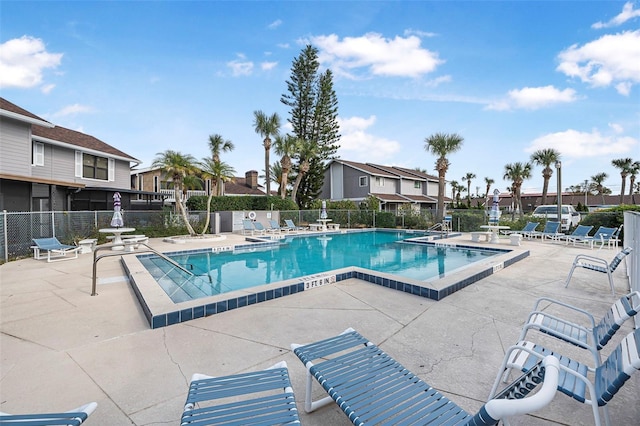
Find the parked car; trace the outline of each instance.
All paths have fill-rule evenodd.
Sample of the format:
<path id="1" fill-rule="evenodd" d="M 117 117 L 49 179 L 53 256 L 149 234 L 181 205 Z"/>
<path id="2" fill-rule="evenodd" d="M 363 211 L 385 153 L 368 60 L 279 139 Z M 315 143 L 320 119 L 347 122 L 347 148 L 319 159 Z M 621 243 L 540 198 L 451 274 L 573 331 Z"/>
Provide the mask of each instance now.
<path id="1" fill-rule="evenodd" d="M 581 220 L 581 216 L 572 205 L 562 205 L 561 218 L 561 231 L 567 231 L 572 227 L 577 226 Z M 533 217 L 541 218 L 545 218 L 548 220 L 557 221 L 557 205 L 543 205 L 536 207 L 533 213 Z"/>

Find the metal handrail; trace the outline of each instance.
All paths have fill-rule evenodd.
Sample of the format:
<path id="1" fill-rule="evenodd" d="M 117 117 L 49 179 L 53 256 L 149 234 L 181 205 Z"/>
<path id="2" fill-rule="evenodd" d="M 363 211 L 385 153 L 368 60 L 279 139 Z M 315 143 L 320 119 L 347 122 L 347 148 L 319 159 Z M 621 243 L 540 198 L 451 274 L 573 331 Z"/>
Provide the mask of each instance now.
<path id="1" fill-rule="evenodd" d="M 97 262 L 101 259 L 106 257 L 119 256 L 130 254 L 138 254 L 151 252 L 170 263 L 170 264 L 192 276 L 194 276 L 194 274 L 173 260 L 147 245 L 146 243 L 139 242 L 138 244 L 146 247 L 147 249 L 138 250 L 136 251 L 112 252 L 104 254 L 98 256 L 98 252 L 102 250 L 110 249 L 114 247 L 121 247 L 124 245 L 120 243 L 113 243 L 105 244 L 95 248 L 93 254 L 94 253 L 92 283 L 92 289 L 91 296 L 97 295 L 96 289 L 97 285 Z"/>

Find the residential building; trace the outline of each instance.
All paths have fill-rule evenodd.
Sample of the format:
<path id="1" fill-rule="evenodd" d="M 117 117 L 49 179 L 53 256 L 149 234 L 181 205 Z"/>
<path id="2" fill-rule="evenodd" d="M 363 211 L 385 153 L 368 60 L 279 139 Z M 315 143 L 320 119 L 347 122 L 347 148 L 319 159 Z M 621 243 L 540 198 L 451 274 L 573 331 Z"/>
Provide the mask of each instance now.
<path id="1" fill-rule="evenodd" d="M 15 211 L 88 210 L 104 210 L 112 208 L 114 191 L 121 192 L 122 209 L 129 209 L 130 185 L 129 175 L 131 164 L 140 164 L 139 160 L 92 136 L 56 125 L 0 97 L 0 210 Z"/>
<path id="2" fill-rule="evenodd" d="M 438 178 L 419 171 L 395 166 L 386 166 L 369 163 L 364 163 L 335 159 L 330 162 L 325 170 L 323 186 L 321 191 L 320 198 L 334 201 L 349 200 L 359 203 L 372 196 L 379 200 L 381 211 L 397 212 L 401 206 L 409 206 L 415 210 L 436 208 L 438 193 Z M 445 198 L 445 203 L 449 204 L 450 198 Z"/>
<path id="3" fill-rule="evenodd" d="M 135 169 L 131 170 L 131 189 L 146 192 L 153 192 L 163 194 L 165 204 L 175 204 L 175 195 L 171 176 L 168 176 L 158 167 L 154 168 Z M 252 170 L 245 173 L 245 177 L 235 177 L 230 181 L 224 183 L 224 195 L 229 196 L 262 196 L 266 195 L 264 187 L 258 184 L 258 171 Z M 208 196 L 212 188 L 212 183 L 210 179 L 203 181 L 203 189 L 188 189 L 186 192 L 186 198 L 193 196 Z M 138 201 L 133 201 L 134 204 Z"/>

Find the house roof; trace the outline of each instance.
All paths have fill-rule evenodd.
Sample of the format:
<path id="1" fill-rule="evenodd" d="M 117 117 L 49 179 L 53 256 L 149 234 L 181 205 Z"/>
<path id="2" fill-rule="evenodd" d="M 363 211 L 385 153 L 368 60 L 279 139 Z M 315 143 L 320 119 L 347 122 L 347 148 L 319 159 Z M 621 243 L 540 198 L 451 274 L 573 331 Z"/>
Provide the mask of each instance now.
<path id="1" fill-rule="evenodd" d="M 393 178 L 398 178 L 397 174 L 393 174 L 367 164 L 344 160 L 336 159 L 331 162 L 338 162 L 349 166 L 353 168 L 374 176 L 377 176 Z"/>
<path id="2" fill-rule="evenodd" d="M 435 198 L 423 195 L 402 195 L 411 201 L 413 202 L 424 203 L 437 203 L 437 199 Z"/>
<path id="3" fill-rule="evenodd" d="M 69 129 L 60 126 L 56 126 L 52 128 L 47 128 L 37 125 L 32 125 L 32 134 L 36 140 L 43 140 L 47 142 L 58 142 L 75 146 L 102 153 L 108 154 L 119 157 L 124 160 L 140 163 L 140 160 L 137 159 L 90 135 Z"/>
<path id="4" fill-rule="evenodd" d="M 432 175 L 430 175 L 421 171 L 412 169 L 408 169 L 396 166 L 393 166 L 394 169 L 404 172 L 410 175 L 416 176 L 426 180 L 438 181 L 440 179 L 436 176 Z"/>
<path id="5" fill-rule="evenodd" d="M 402 196 L 398 194 L 388 194 L 374 193 L 369 194 L 371 195 L 383 202 L 387 202 L 406 203 L 410 202 L 407 198 Z"/>
<path id="6" fill-rule="evenodd" d="M 226 195 L 266 195 L 264 191 L 260 189 L 262 186 L 258 184 L 258 188 L 251 188 L 246 182 L 246 178 L 236 177 L 231 181 L 224 183 L 224 191 Z"/>
<path id="7" fill-rule="evenodd" d="M 0 98 L 0 116 L 4 116 L 8 117 L 33 124 L 39 124 L 43 126 L 49 127 L 53 127 L 53 124 L 22 108 L 12 103 L 1 97 Z"/>

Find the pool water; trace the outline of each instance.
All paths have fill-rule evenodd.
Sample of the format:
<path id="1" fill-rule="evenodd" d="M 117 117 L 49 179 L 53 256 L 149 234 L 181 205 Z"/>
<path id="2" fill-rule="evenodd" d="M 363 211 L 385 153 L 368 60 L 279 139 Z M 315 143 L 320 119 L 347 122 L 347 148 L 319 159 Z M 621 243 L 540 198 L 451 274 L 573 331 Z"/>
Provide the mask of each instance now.
<path id="1" fill-rule="evenodd" d="M 418 237 L 422 234 L 399 231 L 377 231 L 359 232 L 306 236 L 287 236 L 280 244 L 255 248 L 235 250 L 231 252 L 193 252 L 169 255 L 171 258 L 191 272 L 193 276 L 177 269 L 157 256 L 140 257 L 140 260 L 175 303 L 325 272 L 342 268 L 355 266 L 423 281 L 441 277 L 454 270 L 495 255 L 497 252 L 466 248 L 444 247 L 408 242 L 403 240 Z"/>

